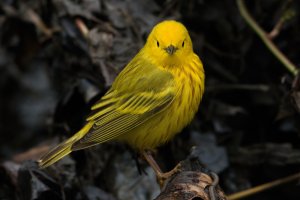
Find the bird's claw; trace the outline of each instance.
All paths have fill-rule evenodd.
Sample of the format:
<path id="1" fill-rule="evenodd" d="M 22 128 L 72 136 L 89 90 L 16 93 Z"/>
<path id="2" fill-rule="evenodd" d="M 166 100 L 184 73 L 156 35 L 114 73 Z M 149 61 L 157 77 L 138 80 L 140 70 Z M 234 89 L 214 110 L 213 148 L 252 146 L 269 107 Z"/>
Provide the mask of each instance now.
<path id="1" fill-rule="evenodd" d="M 174 168 L 171 170 L 167 172 L 156 172 L 157 180 L 160 186 L 160 188 L 163 188 L 164 184 L 165 186 L 165 181 L 170 178 L 174 175 L 180 172 L 181 171 L 181 167 L 182 167 L 180 163 L 176 165 L 175 168 Z"/>

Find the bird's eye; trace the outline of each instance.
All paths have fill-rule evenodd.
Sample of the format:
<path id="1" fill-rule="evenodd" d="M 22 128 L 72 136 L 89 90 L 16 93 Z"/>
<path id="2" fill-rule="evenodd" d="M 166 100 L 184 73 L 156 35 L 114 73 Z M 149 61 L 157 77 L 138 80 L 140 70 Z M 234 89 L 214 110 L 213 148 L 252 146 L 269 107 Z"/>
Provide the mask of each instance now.
<path id="1" fill-rule="evenodd" d="M 157 42 L 157 47 L 161 46 L 160 45 L 158 41 Z"/>
<path id="2" fill-rule="evenodd" d="M 183 40 L 182 45 L 183 48 L 185 44 Z"/>

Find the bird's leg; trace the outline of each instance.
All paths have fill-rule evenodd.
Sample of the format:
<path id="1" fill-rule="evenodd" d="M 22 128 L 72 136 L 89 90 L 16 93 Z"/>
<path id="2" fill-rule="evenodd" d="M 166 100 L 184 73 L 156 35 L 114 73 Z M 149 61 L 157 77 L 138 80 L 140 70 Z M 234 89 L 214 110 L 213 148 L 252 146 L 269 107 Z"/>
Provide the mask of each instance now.
<path id="1" fill-rule="evenodd" d="M 167 172 L 163 172 L 157 163 L 154 159 L 150 151 L 145 150 L 141 152 L 143 153 L 142 154 L 145 159 L 148 163 L 153 169 L 157 177 L 157 180 L 161 188 L 164 186 L 164 182 L 169 178 L 174 175 L 174 174 L 179 172 L 181 167 L 179 163 L 174 169 L 173 169 Z"/>

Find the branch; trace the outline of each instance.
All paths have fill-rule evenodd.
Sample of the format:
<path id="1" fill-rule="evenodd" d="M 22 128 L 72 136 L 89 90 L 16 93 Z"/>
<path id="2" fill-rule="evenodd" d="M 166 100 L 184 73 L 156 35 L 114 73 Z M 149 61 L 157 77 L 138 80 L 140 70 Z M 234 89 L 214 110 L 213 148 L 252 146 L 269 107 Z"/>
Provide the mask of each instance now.
<path id="1" fill-rule="evenodd" d="M 249 25 L 255 32 L 260 38 L 267 47 L 280 62 L 295 76 L 297 75 L 299 71 L 295 65 L 281 52 L 268 36 L 268 35 L 257 23 L 249 13 L 246 7 L 245 8 L 244 0 L 236 0 L 240 13 Z"/>
<path id="2" fill-rule="evenodd" d="M 284 23 L 285 23 L 293 17 L 295 16 L 295 11 L 291 9 L 290 10 L 290 6 L 293 1 L 294 0 L 287 0 L 289 1 L 285 1 L 284 5 L 282 11 L 283 9 L 283 14 L 281 14 L 281 16 L 277 22 L 274 27 L 269 33 L 268 35 L 271 40 L 278 36 L 282 28 Z"/>
<path id="3" fill-rule="evenodd" d="M 267 183 L 251 188 L 228 196 L 228 199 L 231 200 L 235 200 L 244 198 L 255 194 L 266 190 L 282 184 L 290 182 L 295 180 L 300 179 L 300 173 L 296 173 L 296 174 L 283 178 Z"/>
<path id="4" fill-rule="evenodd" d="M 187 199 L 192 200 L 192 199 L 215 200 L 227 200 L 226 196 L 218 184 L 219 178 L 215 173 L 210 172 L 210 173 L 201 166 L 197 158 L 190 157 L 185 160 L 180 162 L 181 169 L 179 173 L 173 175 L 167 182 L 164 188 L 160 194 L 154 200 L 168 200 L 183 199 Z"/>

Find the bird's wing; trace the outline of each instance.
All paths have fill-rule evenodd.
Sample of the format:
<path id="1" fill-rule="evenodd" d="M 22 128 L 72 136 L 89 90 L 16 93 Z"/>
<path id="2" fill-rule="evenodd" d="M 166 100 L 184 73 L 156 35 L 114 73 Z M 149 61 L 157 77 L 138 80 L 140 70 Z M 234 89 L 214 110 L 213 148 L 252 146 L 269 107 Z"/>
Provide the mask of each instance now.
<path id="1" fill-rule="evenodd" d="M 128 132 L 131 130 L 144 123 L 151 118 L 168 107 L 175 97 L 177 93 L 173 76 L 168 72 L 162 70 L 155 66 L 144 61 L 134 59 L 119 75 L 116 79 L 112 87 L 92 108 L 92 112 L 87 119 L 87 121 L 94 121 L 94 125 L 86 135 L 72 145 L 72 150 L 77 150 L 85 148 L 108 141 Z"/>

